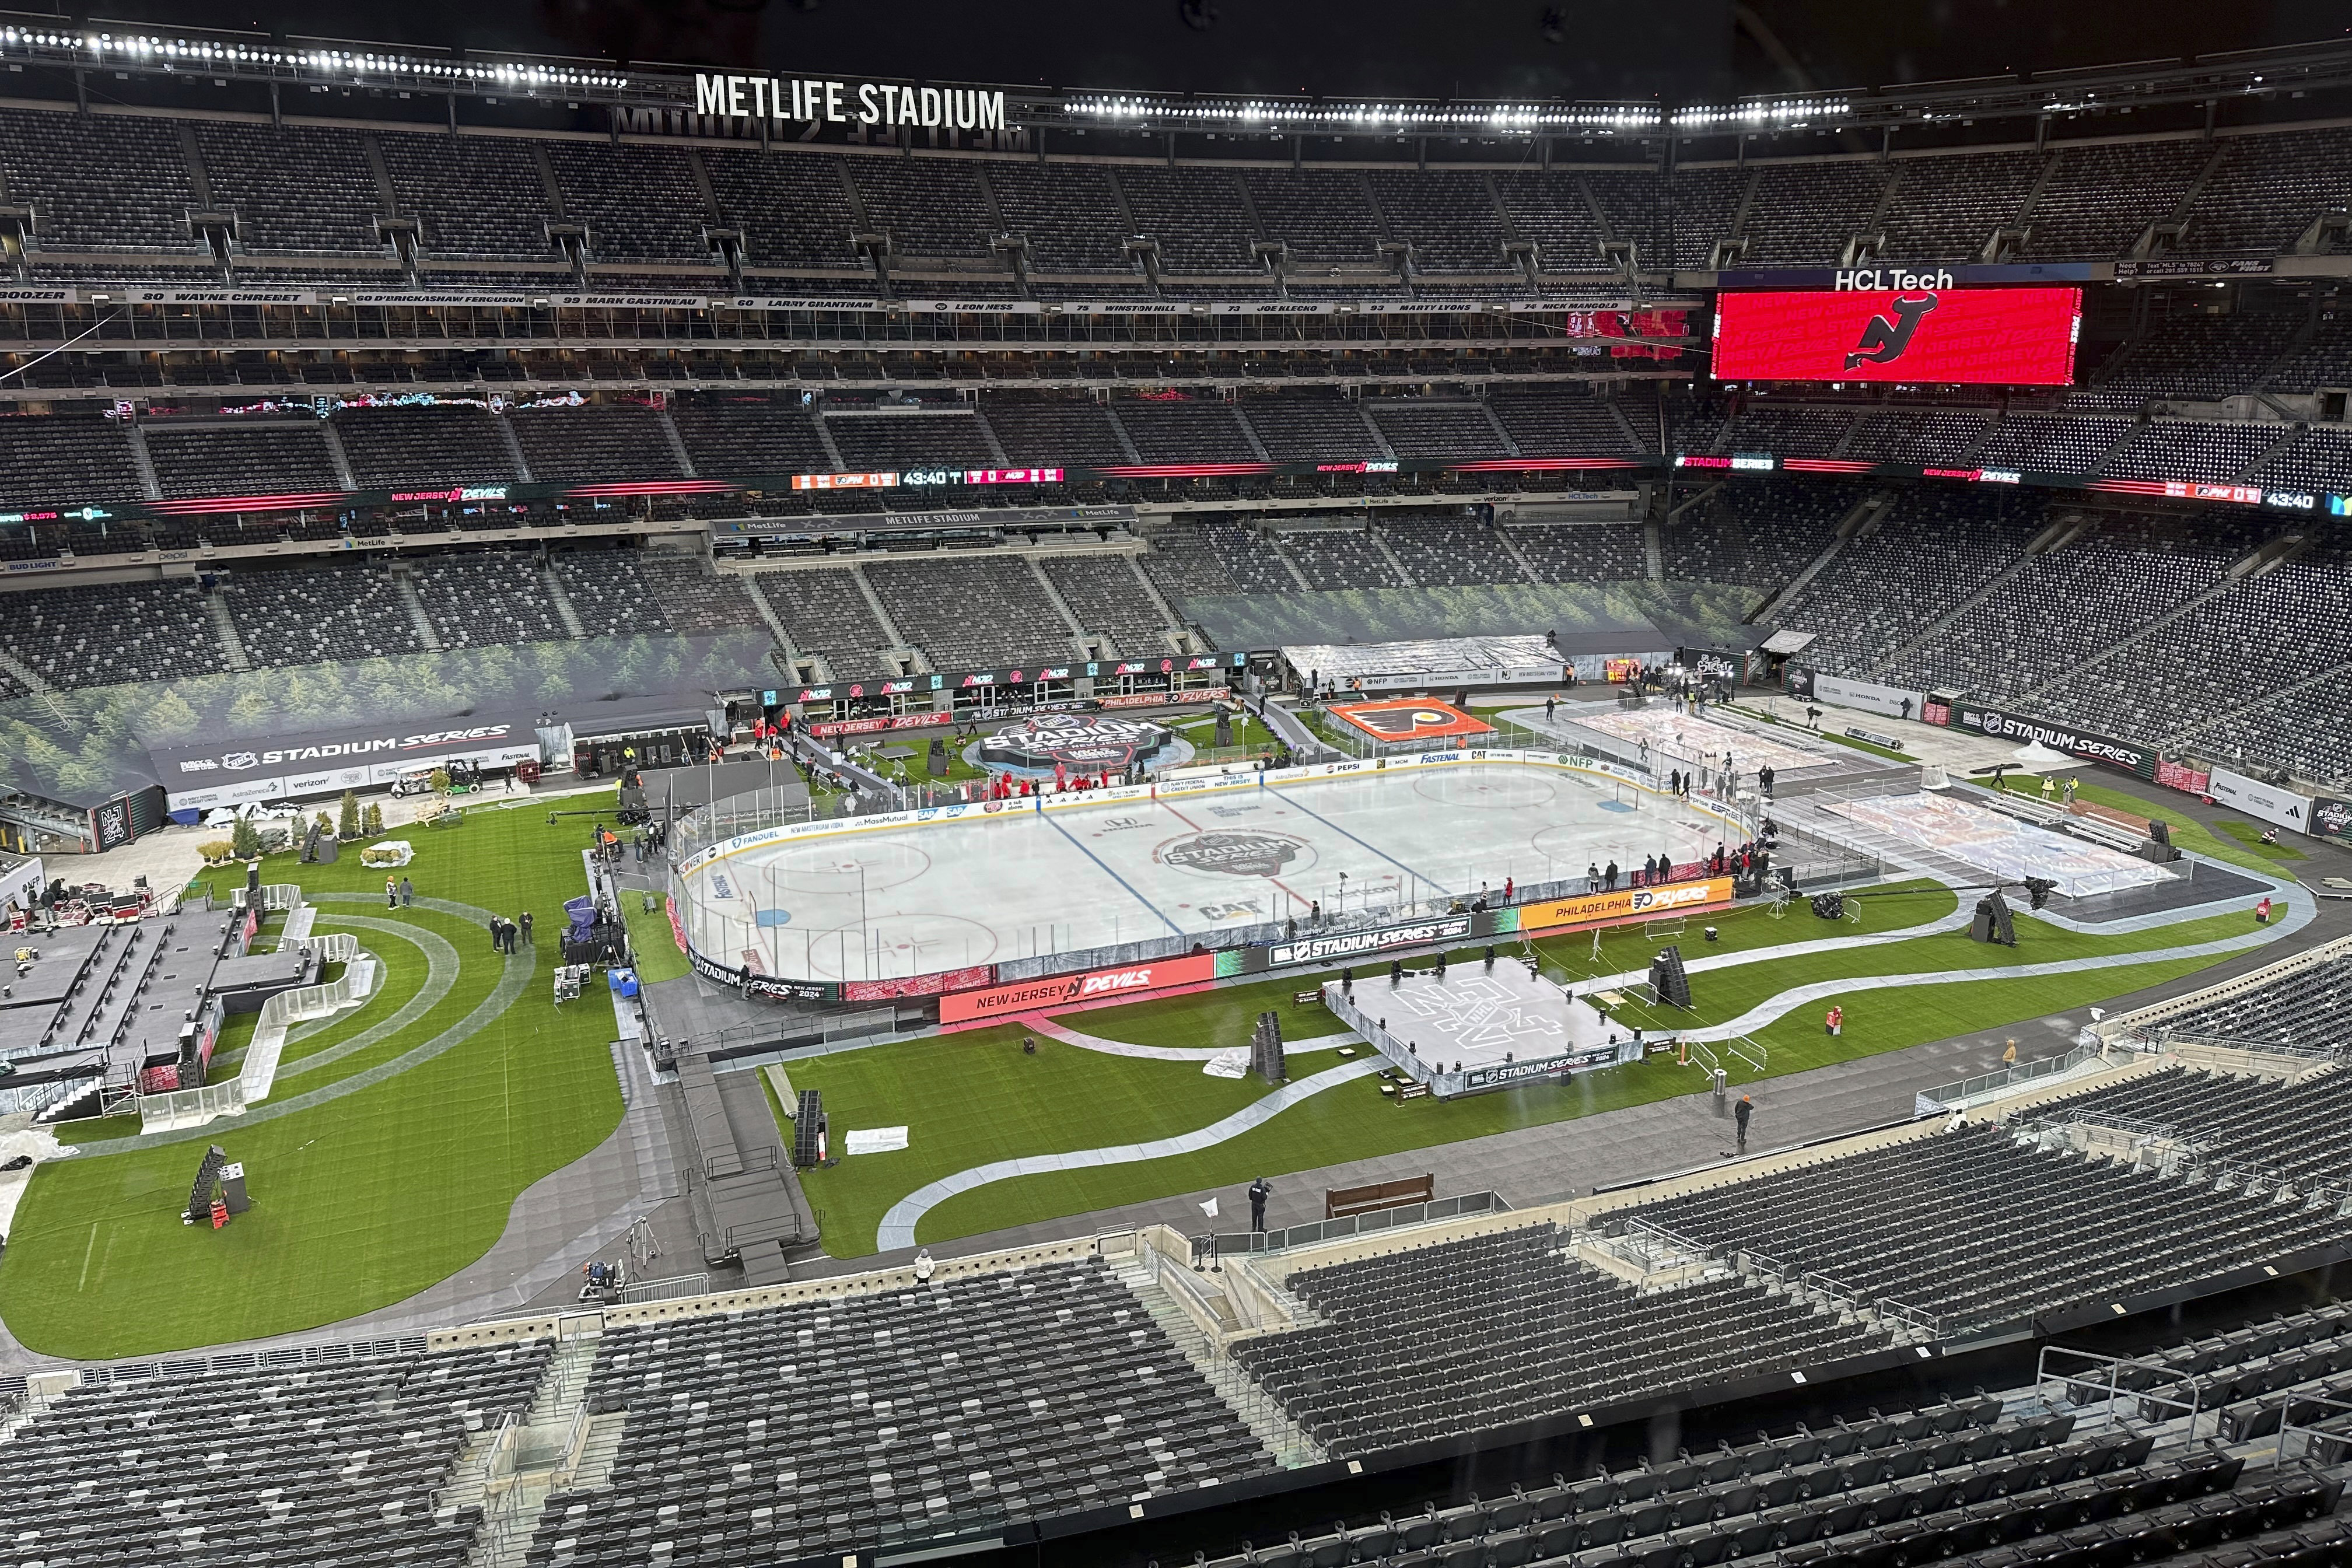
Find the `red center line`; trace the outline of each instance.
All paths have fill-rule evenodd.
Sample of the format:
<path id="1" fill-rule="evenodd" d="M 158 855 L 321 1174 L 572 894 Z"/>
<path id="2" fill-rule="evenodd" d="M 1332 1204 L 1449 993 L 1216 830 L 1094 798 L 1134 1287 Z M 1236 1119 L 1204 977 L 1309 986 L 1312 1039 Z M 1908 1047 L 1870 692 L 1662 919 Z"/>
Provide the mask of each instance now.
<path id="1" fill-rule="evenodd" d="M 1196 832 L 1202 831 L 1192 820 L 1175 808 L 1163 801 L 1155 802 L 1192 830 Z"/>

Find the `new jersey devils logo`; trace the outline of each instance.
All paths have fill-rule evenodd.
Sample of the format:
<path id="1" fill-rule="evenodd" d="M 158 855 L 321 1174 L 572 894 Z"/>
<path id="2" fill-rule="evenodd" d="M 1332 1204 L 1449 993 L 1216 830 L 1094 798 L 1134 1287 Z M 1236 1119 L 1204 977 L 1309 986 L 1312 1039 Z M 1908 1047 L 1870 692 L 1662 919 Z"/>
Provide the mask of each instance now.
<path id="1" fill-rule="evenodd" d="M 1899 295 L 1891 302 L 1892 317 L 1874 316 L 1864 326 L 1856 349 L 1846 353 L 1844 364 L 1849 371 L 1863 363 L 1885 363 L 1896 360 L 1906 352 L 1922 319 L 1937 306 L 1939 297 L 1932 292 L 1918 296 Z"/>

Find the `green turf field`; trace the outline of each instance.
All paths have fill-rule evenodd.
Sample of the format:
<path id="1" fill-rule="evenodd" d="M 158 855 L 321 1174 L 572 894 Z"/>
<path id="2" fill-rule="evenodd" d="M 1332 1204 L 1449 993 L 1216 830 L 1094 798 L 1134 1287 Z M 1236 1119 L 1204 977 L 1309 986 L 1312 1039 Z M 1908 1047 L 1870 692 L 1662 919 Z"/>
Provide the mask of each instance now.
<path id="1" fill-rule="evenodd" d="M 503 1230 L 514 1196 L 531 1182 L 588 1152 L 615 1126 L 621 1107 L 607 1046 L 613 1021 L 601 998 L 557 1011 L 550 1001 L 554 949 L 522 950 L 530 978 L 515 1002 L 470 1039 L 385 1081 L 273 1120 L 222 1119 L 191 1142 L 88 1154 L 40 1165 L 17 1215 L 0 1272 L 0 1318 L 33 1351 L 83 1359 L 142 1354 L 310 1328 L 399 1301 L 479 1258 Z M 513 915 L 530 908 L 544 933 L 557 929 L 562 900 L 582 889 L 584 825 L 520 805 L 470 814 L 462 826 L 417 835 L 416 891 Z M 462 963 L 449 994 L 396 1034 L 326 1068 L 278 1079 L 277 1099 L 330 1085 L 434 1035 L 492 992 L 500 971 L 480 927 L 420 908 L 391 912 L 376 901 L 320 904 L 320 930 L 344 912 L 394 921 L 451 942 Z M 255 1208 L 221 1232 L 181 1226 L 177 1216 L 207 1138 L 247 1163 Z M 289 1048 L 320 1055 L 395 1012 L 425 963 L 415 945 L 371 933 L 362 940 L 388 964 L 385 996 Z M 264 864 L 264 881 L 299 880 L 310 890 L 381 891 L 382 877 L 356 863 L 305 868 L 283 855 Z"/>
<path id="2" fill-rule="evenodd" d="M 661 897 L 657 895 L 655 909 L 650 914 L 643 909 L 643 897 L 632 891 L 622 898 L 623 914 L 641 981 L 649 984 L 677 978 L 691 972 L 686 954 L 679 949 Z"/>
<path id="3" fill-rule="evenodd" d="M 894 1203 L 935 1179 L 996 1160 L 1151 1140 L 1213 1122 L 1265 1091 L 1256 1081 L 1208 1078 L 1197 1063 L 1112 1057 L 1039 1037 L 1036 1056 L 1023 1055 L 1020 1026 L 1009 1025 L 879 1049 L 847 1052 L 793 1064 L 794 1086 L 822 1088 L 835 1129 L 908 1124 L 908 1150 L 849 1159 L 804 1177 L 812 1202 L 824 1211 L 826 1247 L 839 1257 L 870 1252 L 877 1224 Z M 1702 1090 L 1704 1074 L 1661 1058 L 1576 1079 L 1446 1102 L 1391 1100 L 1369 1079 L 1342 1084 L 1284 1112 L 1276 1121 L 1194 1155 L 998 1181 L 948 1200 L 928 1215 L 917 1233 L 926 1242 L 1330 1163 L 1444 1143 Z M 1691 957 L 1802 943 L 1808 951 L 1693 975 L 1696 1016 L 1630 1003 L 1620 1015 L 1643 1028 L 1725 1021 L 1787 989 L 1827 980 L 2069 961 L 2163 950 L 2250 931 L 2244 912 L 2211 915 L 2137 933 L 2076 933 L 2021 914 L 2018 949 L 1988 949 L 1956 931 L 1859 946 L 1838 939 L 1927 923 L 1953 911 L 1955 895 L 1929 883 L 1895 886 L 1864 900 L 1864 926 L 1816 920 L 1800 903 L 1781 921 L 1757 908 L 1717 919 L 1721 941 L 1706 948 L 1695 916 L 1682 942 Z M 1767 1048 L 1764 1072 L 1727 1058 L 1732 1082 L 1746 1082 L 2045 1016 L 2173 979 L 2211 961 L 2189 958 L 2031 977 L 1859 991 L 1805 1005 L 1752 1035 Z M 1259 1010 L 1279 1009 L 1290 1037 L 1307 1041 L 1339 1027 L 1325 1009 L 1290 1005 L 1322 977 L 1306 973 L 1061 1016 L 1059 1025 L 1098 1037 L 1147 1045 L 1240 1047 Z M 1604 935 L 1601 973 L 1640 967 L 1659 942 L 1634 926 Z M 1579 977 L 1591 973 L 1591 934 L 1571 933 L 1538 945 L 1549 968 Z M 1292 1056 L 1294 1080 L 1339 1061 L 1328 1050 Z M 1820 1019 L 1832 999 L 1845 1006 L 1845 1032 L 1830 1038 Z"/>

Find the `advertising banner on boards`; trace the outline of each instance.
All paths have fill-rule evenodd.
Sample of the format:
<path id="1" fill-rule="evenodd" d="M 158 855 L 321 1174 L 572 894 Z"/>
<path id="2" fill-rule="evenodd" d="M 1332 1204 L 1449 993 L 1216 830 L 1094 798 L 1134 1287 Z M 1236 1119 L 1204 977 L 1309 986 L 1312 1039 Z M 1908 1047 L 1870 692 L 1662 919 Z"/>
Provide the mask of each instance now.
<path id="1" fill-rule="evenodd" d="M 2213 799 L 2260 819 L 2300 832 L 2309 831 L 2314 798 L 2225 769 L 2215 769 L 2210 773 L 2206 791 Z"/>
<path id="2" fill-rule="evenodd" d="M 1567 898 L 1523 906 L 1519 910 L 1519 930 L 1530 935 L 1624 920 L 1658 918 L 1667 914 L 1697 912 L 1732 903 L 1735 885 L 1730 878 L 1713 878 L 1643 889 L 1626 889 Z"/>
<path id="3" fill-rule="evenodd" d="M 940 1023 L 946 1025 L 1062 1007 L 1116 994 L 1138 994 L 1215 978 L 1218 972 L 1216 954 L 1204 952 L 1071 974 L 1041 977 L 1034 980 L 945 994 L 940 998 Z"/>
<path id="4" fill-rule="evenodd" d="M 1807 669 L 1807 690 L 1796 694 L 1841 706 L 1906 720 L 1922 716 L 1926 701 L 1924 692 L 1876 682 L 1831 675 Z M 1792 674 L 1791 688 L 1793 693 L 1796 682 Z"/>
<path id="5" fill-rule="evenodd" d="M 2084 730 L 2057 721 L 2024 717 L 1964 699 L 1953 710 L 1953 728 L 2015 741 L 2021 745 L 2035 742 L 2072 756 L 2120 768 L 2152 781 L 2156 776 L 2158 755 L 2154 748 Z"/>

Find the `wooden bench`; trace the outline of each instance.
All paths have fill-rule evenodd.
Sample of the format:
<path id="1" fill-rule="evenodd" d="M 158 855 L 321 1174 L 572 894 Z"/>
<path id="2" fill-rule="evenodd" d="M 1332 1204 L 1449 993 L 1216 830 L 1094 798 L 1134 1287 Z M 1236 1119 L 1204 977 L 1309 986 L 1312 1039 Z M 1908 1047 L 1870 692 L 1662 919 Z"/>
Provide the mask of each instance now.
<path id="1" fill-rule="evenodd" d="M 1433 1173 L 1425 1173 L 1420 1176 L 1348 1188 L 1326 1189 L 1326 1219 L 1343 1217 L 1431 1201 L 1433 1196 Z M 1400 1093 L 1400 1098 L 1406 1098 L 1412 1089 L 1426 1093 L 1425 1086 L 1415 1084 Z"/>

